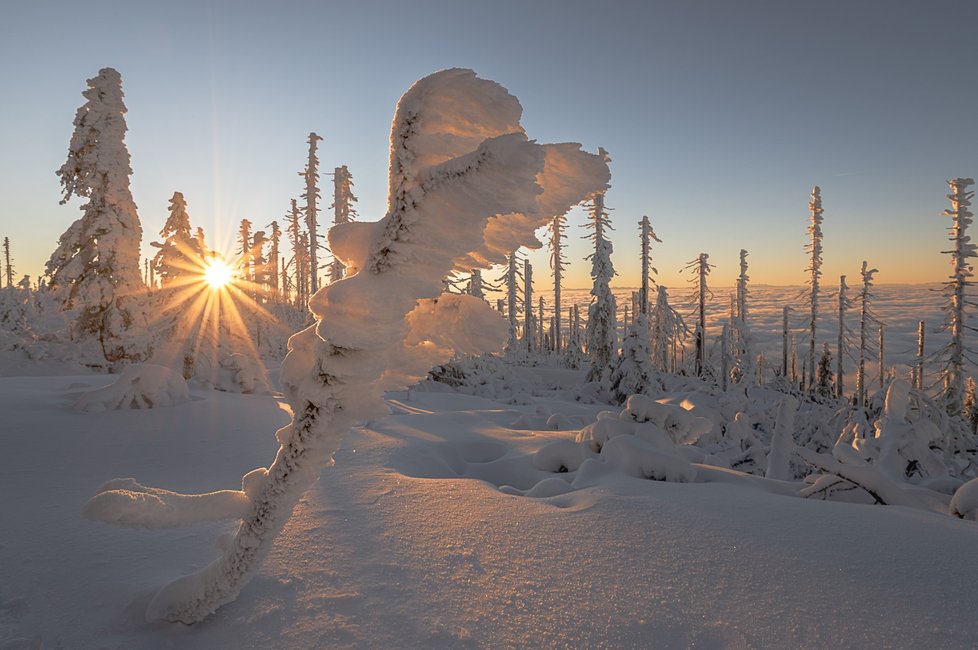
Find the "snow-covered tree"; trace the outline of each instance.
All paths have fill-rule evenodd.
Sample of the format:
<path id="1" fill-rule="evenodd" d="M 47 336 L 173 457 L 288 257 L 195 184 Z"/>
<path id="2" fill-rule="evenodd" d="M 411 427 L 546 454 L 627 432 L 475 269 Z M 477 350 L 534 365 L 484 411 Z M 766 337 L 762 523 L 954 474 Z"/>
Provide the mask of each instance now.
<path id="1" fill-rule="evenodd" d="M 970 431 L 973 435 L 978 434 L 978 387 L 973 377 L 969 376 L 965 383 L 965 394 L 963 402 L 963 407 L 962 416 L 968 424 Z"/>
<path id="2" fill-rule="evenodd" d="M 858 299 L 860 310 L 859 358 L 857 367 L 856 386 L 856 403 L 861 406 L 866 404 L 866 380 L 865 372 L 866 360 L 872 358 L 873 354 L 869 344 L 869 326 L 878 321 L 871 307 L 873 296 L 873 276 L 879 269 L 869 269 L 867 262 L 863 260 L 861 270 L 862 286 Z"/>
<path id="3" fill-rule="evenodd" d="M 192 231 L 186 203 L 182 192 L 174 192 L 170 200 L 169 215 L 160 233 L 163 242 L 152 242 L 152 246 L 159 249 L 151 262 L 155 277 L 159 277 L 160 284 L 163 289 L 186 284 L 190 281 L 200 279 L 202 258 L 198 242 Z"/>
<path id="4" fill-rule="evenodd" d="M 658 285 L 657 298 L 651 314 L 651 354 L 654 365 L 660 371 L 665 373 L 676 372 L 675 350 L 687 336 L 689 331 L 682 316 L 669 305 L 667 286 Z"/>
<path id="5" fill-rule="evenodd" d="M 10 246 L 9 237 L 5 236 L 3 244 L 4 264 L 3 275 L 6 279 L 6 285 L 8 288 L 13 286 L 13 282 L 14 268 L 11 261 Z"/>
<path id="6" fill-rule="evenodd" d="M 305 180 L 306 190 L 301 196 L 305 200 L 305 218 L 308 235 L 309 253 L 308 257 L 309 269 L 309 289 L 311 294 L 316 292 L 319 288 L 318 275 L 319 270 L 318 257 L 319 242 L 318 225 L 318 208 L 317 203 L 320 197 L 320 192 L 318 186 L 319 176 L 318 169 L 319 161 L 316 153 L 318 144 L 323 138 L 312 131 L 308 138 L 308 155 L 307 164 L 303 172 L 298 173 Z"/>
<path id="7" fill-rule="evenodd" d="M 242 219 L 239 225 L 238 238 L 238 243 L 239 267 L 243 279 L 248 282 L 254 282 L 253 257 L 252 223 L 247 219 Z"/>
<path id="8" fill-rule="evenodd" d="M 683 270 L 692 272 L 694 277 L 689 280 L 697 284 L 697 290 L 693 300 L 697 306 L 697 321 L 695 333 L 695 372 L 697 376 L 702 376 L 705 370 L 706 295 L 713 295 L 708 286 L 707 279 L 714 266 L 708 263 L 709 254 L 701 253 L 697 258 L 687 263 Z"/>
<path id="9" fill-rule="evenodd" d="M 279 270 L 281 257 L 280 248 L 282 232 L 277 221 L 272 221 L 269 226 L 271 233 L 269 239 L 269 250 L 267 263 L 269 288 L 272 295 L 279 299 L 280 295 Z"/>
<path id="10" fill-rule="evenodd" d="M 810 273 L 808 282 L 810 303 L 808 371 L 809 390 L 813 390 L 816 380 L 816 330 L 818 313 L 822 259 L 822 235 L 821 225 L 823 221 L 823 212 L 820 190 L 819 186 L 814 186 L 812 191 L 809 205 L 811 216 L 811 221 L 808 231 L 811 240 L 806 246 L 805 250 L 810 253 L 810 264 L 806 271 Z"/>
<path id="11" fill-rule="evenodd" d="M 506 273 L 504 278 L 507 304 L 506 313 L 509 324 L 509 335 L 506 350 L 516 350 L 518 342 L 518 317 L 520 306 L 519 288 L 522 275 L 519 269 L 517 251 L 513 250 L 507 255 L 506 264 Z"/>
<path id="12" fill-rule="evenodd" d="M 287 230 L 293 251 L 293 255 L 287 264 L 292 266 L 294 279 L 293 283 L 296 293 L 296 305 L 300 307 L 304 306 L 308 300 L 308 242 L 305 238 L 305 234 L 302 230 L 300 222 L 300 212 L 296 200 L 292 198 L 290 210 L 286 215 L 287 225 Z"/>
<path id="13" fill-rule="evenodd" d="M 846 321 L 847 312 L 853 305 L 853 301 L 848 295 L 849 288 L 846 282 L 846 275 L 841 275 L 838 296 L 838 335 L 836 353 L 836 397 L 843 398 L 845 389 L 844 382 L 844 357 L 848 356 L 852 332 Z"/>
<path id="14" fill-rule="evenodd" d="M 644 216 L 639 223 L 640 229 L 641 253 L 641 286 L 639 298 L 638 310 L 633 304 L 633 312 L 637 311 L 647 316 L 649 313 L 649 287 L 651 278 L 651 274 L 658 274 L 657 269 L 651 265 L 651 241 L 662 243 L 652 228 L 648 216 Z"/>
<path id="15" fill-rule="evenodd" d="M 757 375 L 753 350 L 753 341 L 747 319 L 748 313 L 749 281 L 747 256 L 749 251 L 741 249 L 739 255 L 739 273 L 736 283 L 735 302 L 734 300 L 735 313 L 731 315 L 732 334 L 736 336 L 736 356 L 734 373 L 734 378 L 738 381 L 748 380 L 753 382 Z"/>
<path id="16" fill-rule="evenodd" d="M 594 251 L 589 257 L 592 263 L 591 276 L 593 283 L 591 294 L 592 298 L 589 308 L 586 335 L 586 350 L 591 362 L 586 377 L 589 382 L 606 382 L 616 350 L 616 325 L 615 321 L 616 305 L 615 299 L 610 289 L 610 282 L 616 273 L 610 259 L 613 249 L 611 242 L 605 235 L 605 229 L 611 229 L 608 213 L 605 207 L 605 193 L 602 191 L 592 196 L 586 204 L 590 219 L 586 225 L 592 231 L 588 236 L 594 244 Z M 599 153 L 606 162 L 610 161 L 606 151 L 599 147 Z"/>
<path id="17" fill-rule="evenodd" d="M 949 230 L 949 238 L 953 246 L 951 250 L 943 252 L 951 256 L 952 273 L 944 284 L 943 293 L 945 300 L 945 319 L 941 330 L 950 332 L 950 341 L 939 354 L 942 362 L 943 402 L 948 414 L 958 414 L 962 412 L 964 393 L 964 363 L 966 359 L 964 336 L 967 329 L 965 307 L 975 304 L 966 296 L 967 288 L 973 286 L 973 268 L 968 260 L 977 256 L 976 248 L 966 230 L 972 223 L 973 215 L 969 208 L 974 193 L 966 189 L 975 182 L 970 178 L 956 178 L 948 182 L 951 191 L 947 196 L 951 203 L 951 208 L 944 211 L 944 215 L 952 217 L 952 224 Z"/>
<path id="18" fill-rule="evenodd" d="M 561 328 L 561 313 L 562 309 L 561 296 L 561 289 L 562 277 L 565 266 L 563 255 L 564 244 L 563 239 L 566 228 L 566 214 L 554 216 L 548 227 L 549 236 L 548 243 L 550 250 L 550 263 L 553 275 L 554 287 L 554 328 L 553 343 L 555 351 L 559 353 L 563 348 Z"/>
<path id="19" fill-rule="evenodd" d="M 612 370 L 610 377 L 612 391 L 618 404 L 623 404 L 631 394 L 649 394 L 654 391 L 662 389 L 661 381 L 656 370 L 651 361 L 651 350 L 649 338 L 649 323 L 646 315 L 640 312 L 630 326 L 622 344 L 621 352 Z"/>
<path id="20" fill-rule="evenodd" d="M 66 230 L 46 266 L 50 287 L 58 296 L 63 309 L 77 309 L 79 313 L 75 325 L 77 334 L 97 337 L 104 357 L 110 363 L 139 360 L 147 354 L 146 328 L 148 323 L 145 301 L 146 287 L 140 277 L 140 245 L 142 230 L 129 185 L 130 157 L 124 141 L 126 126 L 121 77 L 113 68 L 103 68 L 96 77 L 88 80 L 88 89 L 82 93 L 87 101 L 77 111 L 66 163 L 57 171 L 63 190 L 62 205 L 74 196 L 89 199 L 81 208 L 83 215 Z"/>
<path id="21" fill-rule="evenodd" d="M 921 319 L 918 323 L 917 352 L 913 376 L 913 384 L 917 391 L 922 393 L 924 389 L 923 377 L 924 375 L 924 365 L 925 321 Z"/>
<path id="22" fill-rule="evenodd" d="M 353 205 L 359 199 L 352 193 L 353 178 L 346 165 L 334 168 L 334 195 L 333 204 L 329 207 L 334 210 L 334 225 L 342 224 L 351 222 L 357 213 Z M 343 264 L 334 258 L 330 266 L 330 281 L 335 282 L 343 277 L 344 269 Z"/>
<path id="23" fill-rule="evenodd" d="M 834 392 L 834 381 L 832 367 L 832 354 L 828 342 L 824 342 L 816 373 L 816 392 L 823 397 L 832 397 Z"/>
<path id="24" fill-rule="evenodd" d="M 485 236 L 488 228 L 521 246 L 532 243 L 533 230 L 607 184 L 608 170 L 600 158 L 583 153 L 577 145 L 541 145 L 527 138 L 518 121 L 521 109 L 516 99 L 495 83 L 477 79 L 470 70 L 444 70 L 417 82 L 398 104 L 391 135 L 390 189 L 387 216 L 378 224 L 349 224 L 330 235 L 331 250 L 358 272 L 315 293 L 309 305 L 318 322 L 294 335 L 280 377 L 294 420 L 275 434 L 281 446 L 270 467 L 256 469 L 242 477 L 242 490 L 198 496 L 193 506 L 230 500 L 213 518 L 241 518 L 236 536 L 223 542 L 221 556 L 202 570 L 165 586 L 148 604 L 148 619 L 194 623 L 235 599 L 244 585 L 255 575 L 300 498 L 353 425 L 385 413 L 384 390 L 408 386 L 456 353 L 482 353 L 504 343 L 497 317 L 486 303 L 466 296 L 440 296 L 442 278 L 459 265 L 478 257 L 486 265 L 502 262 L 509 251 Z M 110 488 L 85 505 L 88 515 L 118 522 L 115 509 L 121 498 L 134 525 L 149 525 L 163 509 L 172 522 L 172 494 L 156 490 L 157 499 L 145 499 L 146 494 Z"/>
<path id="25" fill-rule="evenodd" d="M 523 343 L 525 351 L 529 353 L 534 351 L 535 324 L 533 313 L 533 307 L 532 266 L 527 258 L 524 262 L 523 278 L 524 282 L 523 299 L 522 301 L 524 309 Z"/>

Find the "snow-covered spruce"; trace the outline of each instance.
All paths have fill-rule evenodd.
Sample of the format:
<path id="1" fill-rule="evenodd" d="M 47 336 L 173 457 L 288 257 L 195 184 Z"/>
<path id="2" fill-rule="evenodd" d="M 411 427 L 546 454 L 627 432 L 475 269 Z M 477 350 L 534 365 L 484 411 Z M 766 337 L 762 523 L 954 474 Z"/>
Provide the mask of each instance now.
<path id="1" fill-rule="evenodd" d="M 809 391 L 813 391 L 816 383 L 816 327 L 818 315 L 822 258 L 822 242 L 823 234 L 821 228 L 824 213 L 819 186 L 814 186 L 812 191 L 809 205 L 811 216 L 811 223 L 808 229 L 810 241 L 806 246 L 806 251 L 810 253 L 810 266 L 806 269 L 810 274 L 808 282 L 809 286 L 810 311 L 809 328 L 809 340 L 807 364 L 808 384 Z"/>
<path id="2" fill-rule="evenodd" d="M 978 256 L 978 248 L 967 234 L 967 228 L 972 224 L 973 216 L 970 207 L 974 193 L 967 190 L 975 181 L 970 178 L 956 178 L 948 182 L 951 192 L 946 196 L 951 202 L 951 209 L 945 209 L 944 214 L 953 218 L 948 237 L 954 247 L 948 252 L 951 256 L 952 273 L 944 284 L 943 292 L 946 302 L 943 330 L 950 332 L 951 338 L 940 354 L 942 362 L 943 401 L 949 414 L 956 415 L 962 413 L 964 394 L 964 366 L 965 356 L 964 335 L 967 327 L 965 307 L 968 303 L 967 288 L 973 285 L 973 267 L 967 260 Z"/>
<path id="3" fill-rule="evenodd" d="M 606 192 L 602 191 L 591 196 L 587 206 L 590 219 L 585 226 L 591 230 L 589 237 L 594 245 L 594 251 L 589 257 L 592 263 L 591 276 L 593 283 L 585 337 L 587 354 L 590 359 L 590 365 L 587 374 L 587 381 L 596 382 L 607 388 L 608 376 L 616 347 L 616 325 L 615 321 L 616 301 L 610 289 L 610 283 L 616 273 L 610 259 L 613 249 L 611 241 L 605 236 L 605 230 L 611 227 L 604 201 Z M 605 163 L 611 161 L 604 149 L 598 149 Z"/>
<path id="4" fill-rule="evenodd" d="M 354 422 L 385 413 L 382 391 L 422 378 L 429 368 L 457 353 L 474 353 L 500 347 L 506 338 L 502 320 L 485 302 L 465 295 L 439 300 L 443 278 L 454 269 L 482 268 L 505 260 L 505 255 L 521 245 L 538 245 L 532 233 L 552 217 L 606 187 L 609 176 L 606 162 L 572 144 L 540 145 L 528 139 L 519 123 L 520 103 L 497 83 L 477 78 L 471 70 L 453 69 L 436 73 L 417 82 L 399 101 L 392 128 L 388 214 L 378 223 L 347 223 L 330 231 L 331 251 L 354 273 L 320 290 L 309 302 L 318 322 L 293 336 L 280 377 L 295 416 L 293 422 L 276 433 L 281 446 L 275 460 L 254 490 L 251 507 L 224 553 L 212 564 L 161 589 L 147 609 L 148 618 L 190 623 L 201 620 L 223 604 L 232 601 L 257 570 L 302 493 L 313 481 Z M 498 321 L 497 337 L 470 338 L 453 315 L 467 310 Z"/>
<path id="5" fill-rule="evenodd" d="M 130 157 L 123 139 L 127 130 L 120 73 L 111 68 L 103 68 L 96 77 L 88 80 L 88 89 L 82 92 L 87 101 L 77 111 L 67 159 L 58 172 L 63 190 L 62 205 L 74 196 L 89 199 L 81 208 L 83 215 L 61 235 L 58 245 L 46 265 L 50 288 L 56 293 L 64 310 L 77 309 L 76 335 L 97 338 L 105 360 L 111 364 L 146 358 L 150 345 L 146 305 L 146 288 L 140 276 L 140 245 L 142 230 L 129 185 Z"/>
<path id="6" fill-rule="evenodd" d="M 628 328 L 628 333 L 623 341 L 621 352 L 610 374 L 611 389 L 618 404 L 624 404 L 629 396 L 635 394 L 647 394 L 662 391 L 662 383 L 658 372 L 652 364 L 649 334 L 650 329 L 646 315 L 640 312 L 633 323 Z"/>

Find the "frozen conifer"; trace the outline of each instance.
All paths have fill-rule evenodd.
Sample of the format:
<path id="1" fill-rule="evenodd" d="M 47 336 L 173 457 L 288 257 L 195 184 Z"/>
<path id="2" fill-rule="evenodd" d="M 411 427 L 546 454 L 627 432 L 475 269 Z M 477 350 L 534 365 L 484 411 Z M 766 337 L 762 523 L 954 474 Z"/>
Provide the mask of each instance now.
<path id="1" fill-rule="evenodd" d="M 810 253 L 810 266 L 806 269 L 810 274 L 809 279 L 810 317 L 809 326 L 810 336 L 809 340 L 808 369 L 809 390 L 813 390 L 816 380 L 816 332 L 822 260 L 822 234 L 821 225 L 823 221 L 823 210 L 819 186 L 815 186 L 812 191 L 810 205 L 811 223 L 808 229 L 810 241 L 806 246 L 806 251 Z"/>
<path id="2" fill-rule="evenodd" d="M 280 295 L 279 270 L 281 257 L 280 250 L 281 236 L 282 232 L 277 221 L 272 221 L 269 226 L 271 233 L 269 238 L 268 271 L 269 290 L 277 299 Z"/>
<path id="3" fill-rule="evenodd" d="M 966 359 L 964 336 L 967 329 L 965 307 L 975 304 L 966 296 L 966 289 L 973 285 L 973 267 L 967 260 L 976 257 L 976 248 L 966 230 L 972 223 L 973 213 L 969 210 L 974 193 L 966 189 L 975 182 L 970 178 L 956 178 L 948 182 L 951 191 L 947 196 L 952 206 L 943 213 L 953 219 L 948 238 L 952 243 L 952 249 L 944 252 L 951 256 L 952 273 L 944 284 L 943 293 L 945 300 L 945 319 L 941 331 L 950 331 L 951 338 L 940 354 L 942 363 L 943 401 L 948 414 L 957 414 L 962 411 L 964 395 L 964 363 Z"/>
<path id="4" fill-rule="evenodd" d="M 334 200 L 330 208 L 334 210 L 334 225 L 350 223 L 357 214 L 353 205 L 359 199 L 352 193 L 353 178 L 346 165 L 334 169 Z M 330 266 L 330 281 L 335 282 L 343 277 L 344 269 L 343 263 L 334 258 Z"/>
<path id="5" fill-rule="evenodd" d="M 14 268 L 11 261 L 10 246 L 9 237 L 4 237 L 3 247 L 4 261 L 3 277 L 6 279 L 6 287 L 11 288 L 13 285 L 13 280 Z M 3 286 L 1 282 L 0 286 Z"/>
<path id="6" fill-rule="evenodd" d="M 563 348 L 561 328 L 561 290 L 562 276 L 565 266 L 563 255 L 564 244 L 563 239 L 566 227 L 566 215 L 556 215 L 550 223 L 548 230 L 550 235 L 548 242 L 551 254 L 550 263 L 553 274 L 554 286 L 554 325 L 553 344 L 555 351 L 560 352 Z"/>
<path id="7" fill-rule="evenodd" d="M 848 286 L 846 282 L 846 275 L 841 275 L 838 297 L 838 334 L 836 354 L 836 396 L 840 398 L 844 397 L 844 357 L 849 354 L 850 340 L 852 333 L 846 322 L 847 310 L 853 306 L 853 301 L 848 295 Z"/>
<path id="8" fill-rule="evenodd" d="M 616 310 L 615 299 L 610 289 L 610 282 L 615 275 L 615 271 L 611 261 L 612 245 L 605 235 L 605 230 L 611 227 L 604 201 L 606 193 L 600 192 L 593 195 L 586 205 L 590 218 L 586 226 L 591 230 L 589 237 L 595 246 L 594 251 L 589 257 L 592 263 L 591 276 L 593 281 L 586 333 L 586 350 L 591 362 L 587 374 L 587 381 L 606 382 L 616 348 L 615 316 Z M 599 148 L 599 153 L 606 162 L 611 161 L 605 150 Z"/>
<path id="9" fill-rule="evenodd" d="M 320 197 L 318 185 L 319 177 L 318 169 L 319 161 L 316 153 L 318 144 L 323 138 L 311 131 L 308 138 L 309 147 L 307 164 L 303 172 L 298 173 L 305 180 L 306 190 L 301 196 L 305 200 L 305 218 L 308 235 L 309 253 L 308 257 L 309 273 L 309 287 L 310 295 L 318 290 L 318 250 L 319 246 L 318 223 L 318 208 L 317 203 Z"/>
<path id="10" fill-rule="evenodd" d="M 834 381 L 832 369 L 832 354 L 828 342 L 824 342 L 822 351 L 817 368 L 816 392 L 823 397 L 832 397 L 834 389 Z"/>
<path id="11" fill-rule="evenodd" d="M 631 325 L 622 343 L 622 350 L 610 375 L 611 387 L 616 400 L 619 404 L 623 404 L 631 394 L 649 394 L 662 388 L 658 373 L 651 362 L 651 351 L 649 339 L 649 323 L 645 314 L 639 313 Z"/>
<path id="12" fill-rule="evenodd" d="M 870 326 L 878 321 L 871 307 L 872 299 L 873 276 L 878 270 L 874 268 L 869 270 L 867 262 L 863 260 L 861 270 L 862 286 L 858 300 L 860 307 L 860 329 L 859 358 L 857 367 L 856 386 L 856 405 L 866 405 L 866 379 L 865 372 L 866 360 L 872 358 L 873 354 L 869 344 L 868 332 Z"/>
<path id="13" fill-rule="evenodd" d="M 688 335 L 688 329 L 682 316 L 669 305 L 667 287 L 659 285 L 656 302 L 651 314 L 651 354 L 654 365 L 659 371 L 667 373 L 676 371 L 675 350 Z"/>
<path id="14" fill-rule="evenodd" d="M 697 289 L 694 299 L 697 306 L 697 321 L 695 333 L 695 372 L 697 376 L 702 376 L 705 371 L 705 340 L 706 322 L 705 315 L 706 311 L 705 306 L 707 294 L 712 295 L 708 287 L 707 278 L 714 266 L 708 263 L 709 254 L 701 253 L 697 258 L 688 262 L 684 269 L 693 273 L 694 277 L 689 280 L 696 283 Z"/>
<path id="15" fill-rule="evenodd" d="M 657 269 L 651 265 L 651 242 L 654 241 L 661 243 L 651 226 L 650 222 L 647 216 L 643 216 L 639 224 L 640 228 L 641 250 L 641 285 L 638 308 L 633 310 L 645 315 L 649 315 L 649 286 L 651 278 L 651 274 L 657 274 Z"/>
<path id="16" fill-rule="evenodd" d="M 124 141 L 126 126 L 121 77 L 115 69 L 105 68 L 87 82 L 89 88 L 83 92 L 86 102 L 77 111 L 66 163 L 57 171 L 63 190 L 62 205 L 74 196 L 89 199 L 81 208 L 83 215 L 66 230 L 46 266 L 50 288 L 56 292 L 64 309 L 79 309 L 75 327 L 77 334 L 97 337 L 104 357 L 110 363 L 142 359 L 149 351 L 145 338 L 147 322 L 144 300 L 146 288 L 140 277 L 140 245 L 142 230 L 129 187 L 130 157 Z"/>
<path id="17" fill-rule="evenodd" d="M 197 239 L 193 234 L 185 200 L 182 192 L 174 192 L 170 200 L 169 215 L 160 233 L 163 242 L 153 242 L 151 245 L 159 249 L 152 261 L 152 268 L 163 289 L 185 284 L 200 278 L 202 258 Z"/>

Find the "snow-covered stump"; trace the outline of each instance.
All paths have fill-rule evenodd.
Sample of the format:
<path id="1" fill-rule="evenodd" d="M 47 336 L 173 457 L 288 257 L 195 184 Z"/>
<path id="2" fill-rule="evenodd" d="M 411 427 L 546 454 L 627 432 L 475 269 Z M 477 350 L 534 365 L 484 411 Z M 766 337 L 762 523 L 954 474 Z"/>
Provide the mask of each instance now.
<path id="1" fill-rule="evenodd" d="M 794 421 L 798 406 L 798 402 L 794 397 L 786 396 L 781 401 L 778 408 L 776 422 L 771 444 L 765 476 L 770 479 L 783 480 L 790 480 L 790 463 L 791 451 L 795 447 L 794 438 Z"/>
<path id="2" fill-rule="evenodd" d="M 506 338 L 503 320 L 482 299 L 441 293 L 443 278 L 453 271 L 487 267 L 505 261 L 507 254 L 523 245 L 539 245 L 533 233 L 553 216 L 608 186 L 607 163 L 574 144 L 540 145 L 528 139 L 519 123 L 520 103 L 497 83 L 477 78 L 471 70 L 451 69 L 421 79 L 400 100 L 392 127 L 388 214 L 378 223 L 348 222 L 329 231 L 330 249 L 347 268 L 347 277 L 318 291 L 308 303 L 318 322 L 293 336 L 280 376 L 295 420 L 275 434 L 281 446 L 270 469 L 253 471 L 244 491 L 252 503 L 237 532 L 220 557 L 200 571 L 168 584 L 153 598 L 146 613 L 149 619 L 194 623 L 232 600 L 259 568 L 302 493 L 312 484 L 353 423 L 384 413 L 383 391 L 408 385 L 456 353 L 473 354 L 501 348 Z"/>

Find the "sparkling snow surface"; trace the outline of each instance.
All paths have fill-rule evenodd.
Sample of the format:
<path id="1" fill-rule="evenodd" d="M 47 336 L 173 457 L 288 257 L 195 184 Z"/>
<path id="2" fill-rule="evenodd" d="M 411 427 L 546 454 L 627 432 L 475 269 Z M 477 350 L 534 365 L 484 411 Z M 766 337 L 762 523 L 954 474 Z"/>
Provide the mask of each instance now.
<path id="1" fill-rule="evenodd" d="M 711 648 L 974 647 L 978 640 L 977 526 L 972 522 L 905 508 L 832 503 L 780 496 L 740 482 L 666 483 L 608 473 L 583 490 L 555 485 L 573 476 L 535 469 L 533 452 L 556 440 L 573 440 L 576 431 L 545 431 L 549 413 L 562 413 L 565 422 L 591 421 L 601 407 L 559 402 L 542 391 L 535 404 L 513 407 L 470 396 L 415 390 L 387 395 L 393 414 L 348 434 L 331 467 L 303 498 L 257 578 L 230 605 L 196 626 L 145 623 L 144 610 L 157 587 L 217 556 L 211 540 L 234 523 L 206 523 L 175 530 L 127 530 L 85 520 L 81 507 L 108 479 L 125 476 L 188 493 L 233 487 L 243 473 L 267 461 L 278 446 L 273 433 L 289 419 L 274 396 L 192 391 L 190 402 L 151 410 L 80 413 L 71 409 L 79 394 L 110 383 L 111 377 L 0 378 L 0 489 L 5 494 L 0 539 L 0 647 L 6 648 L 681 647 Z M 535 370 L 548 387 L 580 381 L 580 373 Z M 537 485 L 542 498 L 515 496 Z"/>

